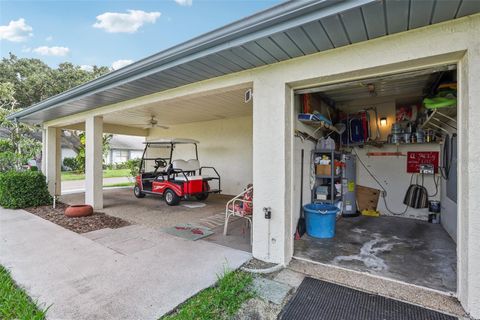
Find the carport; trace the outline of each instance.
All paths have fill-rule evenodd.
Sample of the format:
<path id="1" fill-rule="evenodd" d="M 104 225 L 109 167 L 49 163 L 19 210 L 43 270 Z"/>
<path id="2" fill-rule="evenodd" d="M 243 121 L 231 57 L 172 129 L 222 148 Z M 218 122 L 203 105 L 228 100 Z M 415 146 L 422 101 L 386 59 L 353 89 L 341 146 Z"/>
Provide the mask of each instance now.
<path id="1" fill-rule="evenodd" d="M 296 165 L 298 160 L 294 140 L 296 113 L 294 105 L 294 90 L 322 86 L 426 69 L 453 64 L 457 66 L 459 99 L 458 124 L 458 186 L 457 264 L 458 268 L 457 297 L 468 312 L 475 317 L 480 316 L 480 275 L 475 271 L 480 260 L 480 253 L 474 243 L 480 236 L 479 200 L 480 174 L 478 163 L 480 144 L 480 115 L 476 107 L 480 102 L 480 92 L 474 89 L 479 80 L 480 63 L 478 31 L 480 24 L 478 1 L 364 1 L 295 1 L 287 2 L 147 58 L 31 107 L 12 116 L 20 121 L 44 124 L 45 170 L 52 193 L 58 194 L 59 179 L 58 150 L 58 133 L 61 128 L 85 128 L 87 139 L 87 190 L 85 201 L 99 208 L 103 207 L 101 188 L 101 134 L 105 132 L 142 135 L 148 139 L 189 133 L 185 138 L 194 138 L 213 148 L 205 154 L 213 155 L 219 166 L 236 171 L 228 187 L 225 179 L 225 193 L 234 193 L 240 190 L 248 180 L 252 179 L 255 187 L 253 221 L 253 256 L 259 259 L 282 264 L 290 263 L 294 251 L 294 234 L 300 207 Z M 132 125 L 148 121 L 157 109 L 163 111 L 157 115 L 159 123 L 172 129 L 145 129 Z M 250 88 L 254 90 L 251 105 L 245 103 L 244 93 Z M 225 160 L 214 155 L 220 149 L 224 149 Z"/>
<path id="2" fill-rule="evenodd" d="M 101 141 L 102 133 L 111 133 L 142 136 L 148 141 L 171 137 L 182 138 L 193 138 L 199 141 L 198 152 L 201 165 L 215 166 L 222 178 L 222 190 L 225 195 L 238 195 L 252 179 L 252 101 L 244 102 L 244 93 L 252 87 L 249 83 L 240 85 L 174 97 L 164 100 L 151 101 L 130 105 L 122 109 L 103 113 L 88 120 L 70 123 L 70 121 L 46 130 L 46 139 L 45 146 L 53 146 L 46 150 L 46 161 L 42 162 L 45 166 L 51 192 L 60 196 L 59 167 L 49 162 L 49 151 L 52 153 L 50 159 L 53 159 L 57 152 L 57 137 L 61 130 L 84 130 L 87 134 L 87 141 Z M 93 156 L 87 156 L 86 171 L 86 185 L 85 202 L 91 204 L 97 209 L 103 208 L 101 177 L 102 163 L 101 157 L 102 153 L 101 144 L 94 147 L 87 142 L 87 153 Z M 188 160 L 193 155 L 181 150 L 175 156 L 185 156 Z M 152 117 L 159 122 L 155 125 L 151 124 Z M 89 138 L 89 133 L 94 136 Z M 49 171 L 51 166 L 53 171 Z"/>
<path id="3" fill-rule="evenodd" d="M 225 206 L 227 201 L 244 190 L 248 183 L 252 183 L 252 101 L 244 101 L 244 94 L 252 87 L 248 84 L 240 85 L 183 96 L 179 98 L 143 104 L 137 107 L 115 112 L 106 113 L 100 117 L 96 117 L 96 125 L 105 128 L 99 131 L 108 133 L 109 128 L 127 128 L 123 133 L 144 134 L 146 141 L 157 141 L 171 137 L 182 138 L 193 138 L 198 141 L 198 155 L 201 166 L 214 166 L 221 177 L 222 194 L 211 194 L 202 206 L 194 201 L 182 201 L 179 206 L 168 207 L 160 196 L 148 194 L 146 198 L 136 199 L 131 189 L 102 190 L 102 186 L 87 187 L 85 193 L 74 194 L 61 196 L 61 200 L 69 204 L 90 203 L 107 214 L 119 217 L 137 224 L 158 228 L 172 227 L 176 225 L 190 224 L 204 226 L 212 230 L 214 234 L 208 240 L 247 251 L 251 251 L 249 235 L 241 221 L 235 221 L 231 224 L 229 237 L 222 237 Z M 192 145 L 177 145 L 173 153 L 174 159 L 188 160 L 196 156 Z M 63 126 L 55 130 L 86 130 L 85 121 Z M 155 158 L 160 149 L 149 147 L 147 156 Z M 101 170 L 101 164 L 94 163 L 94 170 Z M 159 119 L 156 125 L 150 124 L 152 118 Z M 101 176 L 101 172 L 94 171 L 96 176 Z M 152 161 L 147 161 L 145 165 L 150 166 Z M 61 190 L 56 190 L 59 195 Z"/>

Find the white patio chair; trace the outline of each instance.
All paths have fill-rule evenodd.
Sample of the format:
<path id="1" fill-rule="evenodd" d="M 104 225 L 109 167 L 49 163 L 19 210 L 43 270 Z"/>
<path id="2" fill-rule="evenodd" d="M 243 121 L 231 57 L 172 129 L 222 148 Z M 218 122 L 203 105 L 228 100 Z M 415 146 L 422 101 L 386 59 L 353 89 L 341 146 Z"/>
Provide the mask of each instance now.
<path id="1" fill-rule="evenodd" d="M 250 242 L 252 242 L 252 230 L 253 196 L 253 187 L 250 183 L 245 190 L 234 198 L 227 202 L 225 212 L 225 216 L 224 235 L 227 236 L 229 218 L 232 216 L 236 216 L 238 217 L 245 218 L 250 229 Z M 250 198 L 252 200 L 246 200 Z"/>

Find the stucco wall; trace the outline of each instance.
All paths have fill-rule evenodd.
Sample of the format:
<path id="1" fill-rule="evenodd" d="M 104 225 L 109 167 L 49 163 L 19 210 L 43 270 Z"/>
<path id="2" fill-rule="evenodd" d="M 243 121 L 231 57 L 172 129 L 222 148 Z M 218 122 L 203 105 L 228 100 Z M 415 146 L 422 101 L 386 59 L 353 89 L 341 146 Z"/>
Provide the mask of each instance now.
<path id="1" fill-rule="evenodd" d="M 382 198 L 379 199 L 378 208 L 382 215 L 393 215 L 402 213 L 406 208 L 403 202 L 406 191 L 410 184 L 411 174 L 406 172 L 406 157 L 388 156 L 367 156 L 367 152 L 397 152 L 397 148 L 392 145 L 385 146 L 381 149 L 371 147 L 359 148 L 355 148 L 356 153 L 366 166 L 382 184 L 387 192 L 386 200 L 388 208 L 391 212 L 388 211 Z M 357 159 L 357 183 L 356 184 L 382 190 L 362 165 Z M 433 151 L 440 152 L 440 144 L 412 144 L 400 146 L 398 150 L 405 154 L 410 151 Z M 432 176 L 424 176 L 424 185 L 431 196 L 428 200 L 440 200 L 440 194 L 441 182 L 437 180 L 439 184 L 437 193 Z M 415 209 L 408 207 L 406 213 L 397 216 L 408 218 L 413 218 L 423 220 L 428 220 L 428 209 Z M 419 184 L 422 183 L 419 175 Z M 415 176 L 412 183 L 416 182 Z"/>
<path id="2" fill-rule="evenodd" d="M 203 122 L 172 126 L 167 130 L 159 128 L 152 129 L 146 140 L 154 140 L 157 138 L 190 138 L 200 141 L 198 149 L 200 164 L 204 166 L 212 166 L 216 168 L 220 175 L 221 179 L 223 194 L 235 195 L 241 192 L 247 184 L 252 182 L 252 116 Z M 174 159 L 189 159 L 194 158 L 194 153 L 193 148 L 189 148 L 185 146 L 179 146 L 174 153 Z M 154 151 L 148 156 L 155 156 Z"/>
<path id="3" fill-rule="evenodd" d="M 441 223 L 444 228 L 449 234 L 452 239 L 457 243 L 457 226 L 458 228 L 457 219 L 458 215 L 457 208 L 457 203 L 456 203 L 446 196 L 446 181 L 442 179 L 441 200 Z"/>

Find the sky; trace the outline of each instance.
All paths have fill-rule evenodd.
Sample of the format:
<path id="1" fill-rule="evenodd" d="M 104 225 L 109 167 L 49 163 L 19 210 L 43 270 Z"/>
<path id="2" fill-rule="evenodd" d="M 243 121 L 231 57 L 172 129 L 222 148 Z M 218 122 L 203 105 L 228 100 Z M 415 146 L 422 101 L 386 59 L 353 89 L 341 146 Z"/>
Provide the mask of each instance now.
<path id="1" fill-rule="evenodd" d="M 173 0 L 125 1 L 93 0 L 71 1 L 67 0 L 33 1 L 10 1 L 0 0 L 0 52 L 2 57 L 6 57 L 10 52 L 20 57 L 38 58 L 55 68 L 61 62 L 68 61 L 88 69 L 93 65 L 106 66 L 116 69 L 178 44 L 242 18 L 280 3 L 280 0 Z"/>

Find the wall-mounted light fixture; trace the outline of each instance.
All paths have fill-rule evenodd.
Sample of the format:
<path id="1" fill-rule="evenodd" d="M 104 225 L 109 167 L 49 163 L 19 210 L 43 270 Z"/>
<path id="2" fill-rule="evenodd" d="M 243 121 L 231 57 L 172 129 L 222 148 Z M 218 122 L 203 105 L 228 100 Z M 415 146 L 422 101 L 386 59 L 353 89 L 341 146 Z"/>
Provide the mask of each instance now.
<path id="1" fill-rule="evenodd" d="M 384 127 L 387 126 L 387 119 L 386 117 L 382 117 L 380 120 L 380 126 Z"/>

